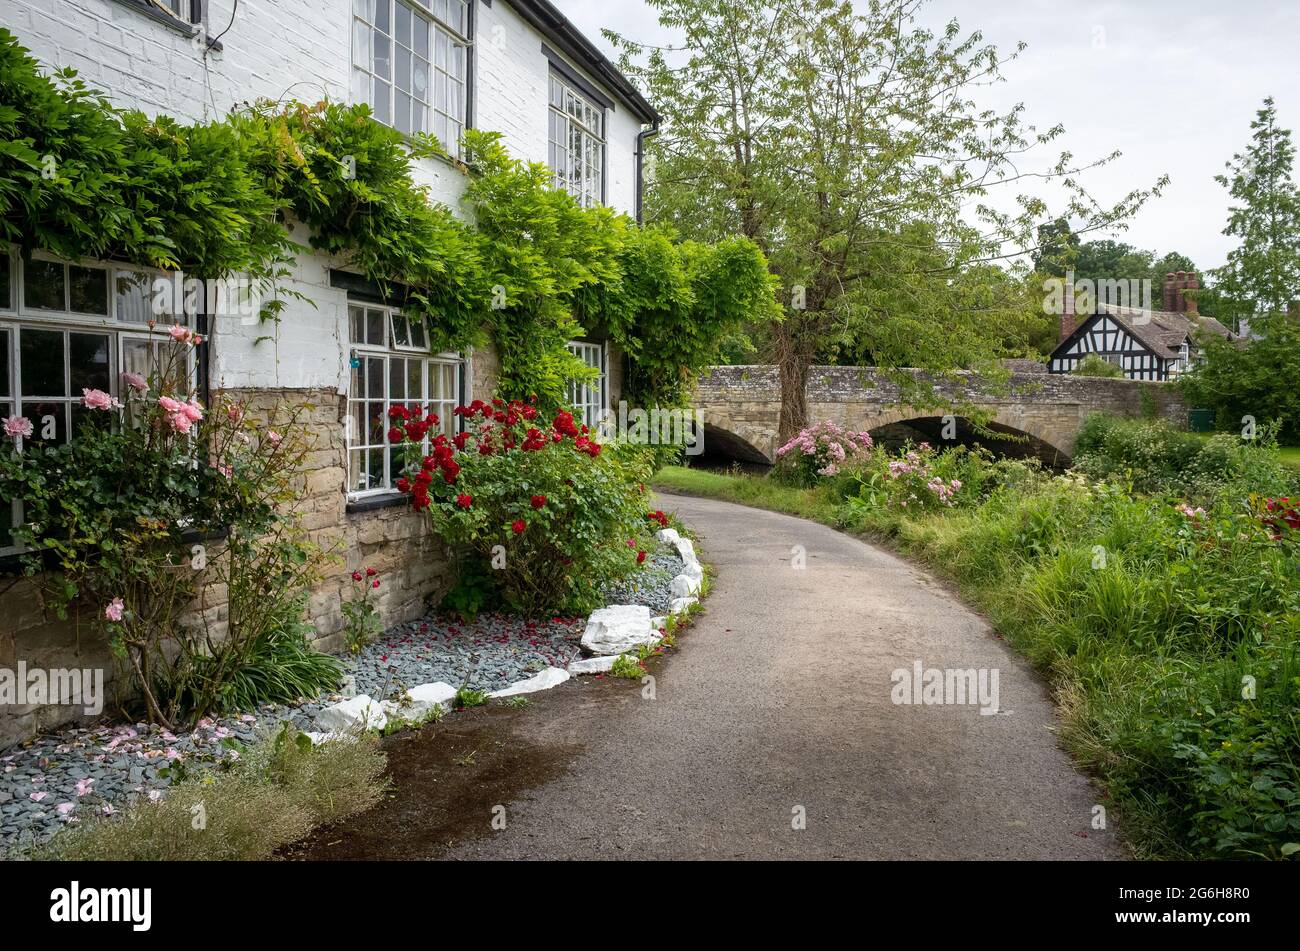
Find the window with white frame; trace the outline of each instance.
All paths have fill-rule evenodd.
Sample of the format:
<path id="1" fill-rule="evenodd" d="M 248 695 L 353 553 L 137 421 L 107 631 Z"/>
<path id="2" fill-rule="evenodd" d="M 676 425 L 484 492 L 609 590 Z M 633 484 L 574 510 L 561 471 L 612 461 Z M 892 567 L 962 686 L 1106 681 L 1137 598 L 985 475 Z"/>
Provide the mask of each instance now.
<path id="1" fill-rule="evenodd" d="M 467 0 L 353 0 L 352 99 L 370 105 L 377 120 L 404 133 L 433 133 L 453 157 L 459 154 L 462 133 L 467 123 L 470 9 Z"/>
<path id="2" fill-rule="evenodd" d="M 360 304 L 349 305 L 350 338 L 353 347 L 351 384 L 349 389 L 347 435 L 349 468 L 348 491 L 353 496 L 392 491 L 401 475 L 401 459 L 386 435 L 392 426 L 388 412 L 394 405 L 439 415 L 440 427 L 430 430 L 430 435 L 455 435 L 463 362 L 457 354 L 431 355 L 426 327 L 392 308 Z"/>
<path id="3" fill-rule="evenodd" d="M 0 418 L 21 417 L 32 423 L 32 435 L 16 441 L 17 448 L 63 443 L 74 436 L 87 411 L 81 404 L 84 389 L 99 389 L 124 400 L 121 375 L 129 371 L 148 377 L 157 373 L 165 349 L 178 346 L 165 331 L 174 323 L 187 323 L 186 319 L 175 320 L 168 311 L 154 316 L 152 290 L 155 273 L 103 263 L 68 263 L 42 255 L 22 263 L 4 249 L 0 251 Z M 9 525 L 0 525 L 0 555 L 14 551 Z M 192 352 L 185 363 L 192 382 L 198 366 Z M 14 525 L 21 515 L 15 504 Z"/>
<path id="4" fill-rule="evenodd" d="M 578 419 L 594 431 L 599 425 L 607 412 L 607 363 L 604 345 L 575 341 L 567 344 L 567 349 L 588 367 L 594 369 L 598 375 L 594 380 L 584 382 L 575 380 L 569 383 L 567 395 Z"/>
<path id="5" fill-rule="evenodd" d="M 605 118 L 604 109 L 552 72 L 550 79 L 549 132 L 549 165 L 552 171 L 554 187 L 565 189 L 585 207 L 592 207 L 603 203 L 603 185 L 605 166 Z"/>

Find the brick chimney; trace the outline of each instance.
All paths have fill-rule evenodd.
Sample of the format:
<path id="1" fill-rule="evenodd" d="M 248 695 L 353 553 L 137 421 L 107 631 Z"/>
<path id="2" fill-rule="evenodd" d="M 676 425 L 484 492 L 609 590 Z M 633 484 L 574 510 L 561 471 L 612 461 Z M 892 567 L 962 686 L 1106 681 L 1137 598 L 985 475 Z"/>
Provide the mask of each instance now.
<path id="1" fill-rule="evenodd" d="M 1078 323 L 1076 318 L 1075 295 L 1075 289 L 1071 273 L 1064 282 L 1064 292 L 1063 309 L 1060 318 L 1060 343 L 1065 340 L 1077 329 Z"/>
<path id="2" fill-rule="evenodd" d="M 1200 285 L 1197 272 L 1187 272 L 1187 277 L 1184 288 L 1185 291 L 1193 292 L 1192 296 L 1183 295 L 1183 310 L 1192 317 L 1198 316 L 1198 305 L 1193 294 L 1200 289 Z"/>
<path id="3" fill-rule="evenodd" d="M 1176 294 L 1175 288 L 1176 280 L 1176 276 L 1174 272 L 1168 272 L 1164 278 L 1163 287 L 1163 305 L 1162 309 L 1167 312 L 1173 312 L 1176 308 L 1175 298 Z"/>

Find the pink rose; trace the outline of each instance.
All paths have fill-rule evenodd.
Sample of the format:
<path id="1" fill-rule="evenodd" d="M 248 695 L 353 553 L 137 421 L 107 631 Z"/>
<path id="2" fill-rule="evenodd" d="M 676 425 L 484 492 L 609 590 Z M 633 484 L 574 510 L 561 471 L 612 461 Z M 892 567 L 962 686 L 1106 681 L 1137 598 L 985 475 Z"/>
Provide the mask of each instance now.
<path id="1" fill-rule="evenodd" d="M 121 376 L 123 382 L 131 389 L 137 392 L 144 392 L 147 388 L 147 382 L 144 377 L 139 374 L 128 372 L 124 372 Z"/>
<path id="2" fill-rule="evenodd" d="M 202 420 L 204 415 L 202 407 L 196 402 L 192 401 L 181 405 L 180 410 L 191 422 L 198 422 Z"/>
<path id="3" fill-rule="evenodd" d="M 14 437 L 30 437 L 33 432 L 33 424 L 29 419 L 19 416 L 12 416 L 4 419 L 4 431 L 7 436 Z"/>
<path id="4" fill-rule="evenodd" d="M 167 412 L 173 414 L 179 411 L 181 404 L 175 400 L 165 396 L 160 396 L 157 404 Z"/>
<path id="5" fill-rule="evenodd" d="M 96 389 L 83 389 L 82 404 L 88 408 L 106 411 L 121 407 L 121 403 L 104 391 Z"/>
<path id="6" fill-rule="evenodd" d="M 105 609 L 105 618 L 114 622 L 121 622 L 124 611 L 124 603 L 122 598 L 119 597 L 114 599 Z"/>

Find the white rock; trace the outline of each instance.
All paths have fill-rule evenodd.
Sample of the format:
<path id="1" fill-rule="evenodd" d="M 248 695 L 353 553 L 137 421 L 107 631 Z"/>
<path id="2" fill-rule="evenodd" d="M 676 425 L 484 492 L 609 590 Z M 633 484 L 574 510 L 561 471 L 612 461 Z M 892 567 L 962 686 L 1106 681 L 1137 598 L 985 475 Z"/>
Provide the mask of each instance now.
<path id="1" fill-rule="evenodd" d="M 409 701 L 393 705 L 395 712 L 389 713 L 403 719 L 413 721 L 423 720 L 434 713 L 436 707 L 442 707 L 445 712 L 451 710 L 457 693 L 457 688 L 443 682 L 435 682 L 411 688 L 407 693 Z"/>
<path id="2" fill-rule="evenodd" d="M 670 604 L 670 614 L 677 615 L 685 613 L 691 605 L 698 603 L 698 598 L 694 597 L 684 597 L 675 599 Z"/>
<path id="3" fill-rule="evenodd" d="M 650 609 L 642 605 L 616 605 L 597 610 L 590 615 L 580 644 L 588 653 L 601 655 L 620 654 L 657 639 L 657 631 L 650 626 Z"/>
<path id="4" fill-rule="evenodd" d="M 502 698 L 538 692 L 551 689 L 570 679 L 570 671 L 554 667 L 548 667 L 535 676 L 488 695 L 492 698 Z"/>
<path id="5" fill-rule="evenodd" d="M 366 695 L 362 694 L 325 708 L 317 715 L 315 723 L 322 731 L 337 732 L 346 732 L 373 729 L 381 730 L 387 725 L 388 716 L 383 706 Z"/>
<path id="6" fill-rule="evenodd" d="M 611 671 L 614 663 L 619 655 L 606 655 L 576 660 L 570 663 L 567 671 L 573 676 L 578 676 L 605 673 Z"/>
<path id="7" fill-rule="evenodd" d="M 680 539 L 680 534 L 674 529 L 670 528 L 666 528 L 656 532 L 656 538 L 660 543 L 667 544 L 676 545 Z"/>
<path id="8" fill-rule="evenodd" d="M 702 582 L 704 575 L 704 570 L 702 565 L 698 561 L 694 562 L 685 562 L 681 574 L 697 581 Z"/>
<path id="9" fill-rule="evenodd" d="M 698 563 L 698 559 L 694 549 L 693 542 L 689 539 L 683 538 L 679 538 L 674 544 L 679 556 L 688 564 Z"/>
<path id="10" fill-rule="evenodd" d="M 669 588 L 670 597 L 675 600 L 697 595 L 701 587 L 701 579 L 687 574 L 679 574 L 671 580 Z"/>

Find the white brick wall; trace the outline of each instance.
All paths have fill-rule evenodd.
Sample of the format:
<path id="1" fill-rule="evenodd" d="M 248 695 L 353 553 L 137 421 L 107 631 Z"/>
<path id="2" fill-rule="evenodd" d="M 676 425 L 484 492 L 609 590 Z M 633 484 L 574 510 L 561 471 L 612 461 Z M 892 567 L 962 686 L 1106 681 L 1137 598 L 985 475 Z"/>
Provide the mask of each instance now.
<path id="1" fill-rule="evenodd" d="M 204 55 L 201 44 L 115 0 L 0 0 L 0 19 L 39 60 L 52 67 L 73 66 L 87 83 L 105 91 L 117 105 L 171 115 L 188 122 L 219 118 L 238 105 L 255 99 L 346 100 L 349 95 L 352 0 L 241 0 L 232 24 L 233 0 L 210 0 L 209 27 L 214 35 L 224 32 L 221 50 Z M 277 328 L 243 325 L 236 319 L 214 330 L 214 381 L 229 387 L 343 388 L 347 382 L 346 295 L 328 287 L 328 260 L 309 254 L 298 264 L 294 288 L 312 298 L 316 306 L 291 301 Z M 505 0 L 477 5 L 475 126 L 501 132 L 508 148 L 522 159 L 547 161 L 549 64 L 542 51 L 543 40 Z M 633 214 L 635 199 L 635 152 L 639 121 L 621 102 L 607 117 L 607 200 L 611 206 Z M 416 181 L 428 186 L 432 197 L 457 209 L 465 182 L 460 172 L 447 163 L 423 159 L 415 167 Z M 253 343 L 269 333 L 277 339 Z"/>

